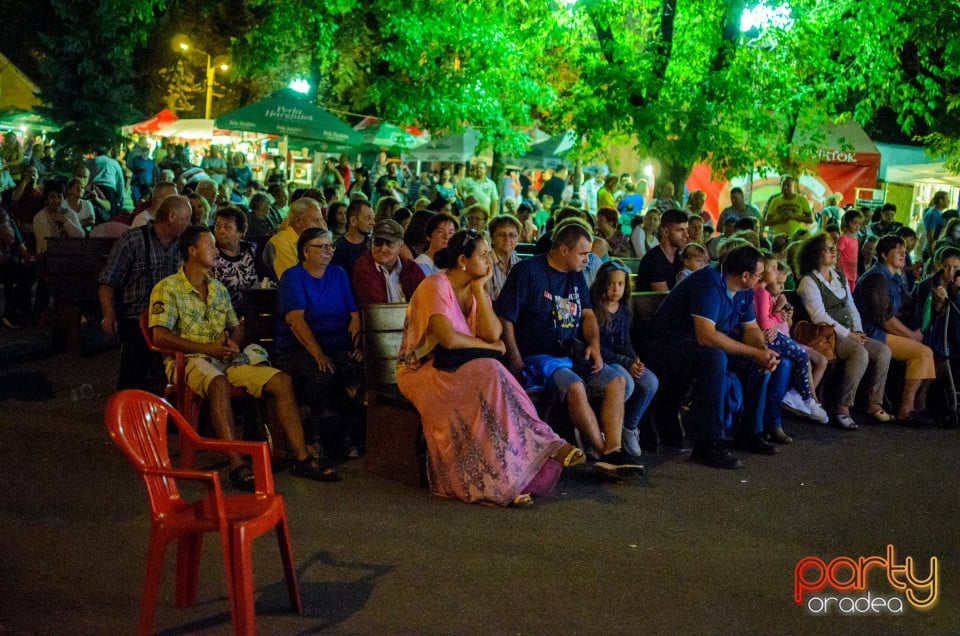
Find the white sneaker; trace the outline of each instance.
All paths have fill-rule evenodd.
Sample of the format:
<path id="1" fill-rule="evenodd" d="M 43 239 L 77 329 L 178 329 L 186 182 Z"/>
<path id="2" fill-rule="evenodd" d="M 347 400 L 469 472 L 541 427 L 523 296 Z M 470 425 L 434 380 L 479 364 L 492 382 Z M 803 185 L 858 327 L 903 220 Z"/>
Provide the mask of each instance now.
<path id="1" fill-rule="evenodd" d="M 803 402 L 808 411 L 808 417 L 818 423 L 825 424 L 829 422 L 829 416 L 820 404 L 816 402 L 816 400 L 811 397 Z"/>
<path id="2" fill-rule="evenodd" d="M 805 417 L 809 417 L 810 413 L 799 393 L 795 390 L 791 389 L 784 396 L 781 402 L 781 408 L 782 408 L 792 414 Z"/>
<path id="3" fill-rule="evenodd" d="M 624 427 L 622 433 L 622 438 L 621 442 L 624 451 L 635 457 L 640 457 L 642 452 L 639 443 L 639 431 L 636 429 L 631 429 Z"/>

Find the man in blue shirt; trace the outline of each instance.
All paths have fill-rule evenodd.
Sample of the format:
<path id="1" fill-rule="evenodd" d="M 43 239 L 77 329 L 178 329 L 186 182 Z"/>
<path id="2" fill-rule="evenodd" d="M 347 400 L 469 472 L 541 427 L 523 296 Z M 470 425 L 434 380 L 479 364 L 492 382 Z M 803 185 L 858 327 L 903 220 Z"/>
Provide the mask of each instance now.
<path id="1" fill-rule="evenodd" d="M 761 438 L 766 408 L 768 417 L 779 418 L 777 407 L 789 380 L 789 363 L 767 348 L 763 334 L 757 324 L 753 304 L 753 289 L 763 272 L 761 253 L 750 245 L 731 250 L 721 264 L 697 271 L 678 284 L 664 300 L 646 332 L 641 356 L 662 381 L 655 421 L 663 434 L 673 433 L 673 443 L 682 442 L 682 434 L 668 423 L 677 421 L 678 403 L 693 380 L 696 386 L 689 419 L 693 461 L 720 468 L 739 468 L 743 463 L 723 445 L 726 425 L 725 405 L 731 386 L 726 372 L 736 372 L 742 383 L 744 409 L 739 429 L 736 433 L 737 447 L 757 453 L 774 454 L 776 449 Z"/>
<path id="2" fill-rule="evenodd" d="M 591 307 L 589 292 L 583 272 L 591 250 L 592 236 L 580 220 L 568 220 L 556 228 L 550 253 L 521 261 L 511 269 L 494 307 L 503 324 L 503 340 L 506 347 L 507 366 L 517 376 L 526 368 L 544 379 L 561 401 L 565 401 L 573 424 L 602 457 L 593 468 L 604 475 L 619 477 L 642 473 L 643 469 L 633 457 L 621 450 L 621 443 L 626 385 L 623 376 L 604 363 L 600 351 L 598 323 Z M 602 400 L 599 422 L 589 403 L 590 395 Z M 577 348 L 568 345 L 578 340 L 586 346 Z"/>

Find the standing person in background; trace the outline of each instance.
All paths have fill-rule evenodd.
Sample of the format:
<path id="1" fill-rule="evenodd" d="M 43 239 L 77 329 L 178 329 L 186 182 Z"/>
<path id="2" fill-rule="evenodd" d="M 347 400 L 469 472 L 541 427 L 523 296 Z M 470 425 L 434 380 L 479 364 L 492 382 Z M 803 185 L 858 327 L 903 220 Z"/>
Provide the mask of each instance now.
<path id="1" fill-rule="evenodd" d="M 858 238 L 863 217 L 859 211 L 852 209 L 844 213 L 841 227 L 842 233 L 837 242 L 836 247 L 838 254 L 839 267 L 852 291 L 855 287 L 858 276 L 858 267 L 860 247 Z"/>
<path id="2" fill-rule="evenodd" d="M 340 175 L 342 183 L 345 191 L 349 191 L 350 186 L 352 185 L 353 177 L 353 172 L 350 166 L 348 154 L 340 154 L 336 168 Z"/>
<path id="3" fill-rule="evenodd" d="M 461 194 L 461 199 L 466 203 L 470 197 L 475 203 L 484 207 L 491 216 L 497 214 L 499 209 L 499 195 L 495 184 L 487 175 L 487 165 L 480 160 L 473 168 L 472 177 L 467 178 L 457 184 Z"/>
<path id="4" fill-rule="evenodd" d="M 226 159 L 217 144 L 211 144 L 209 151 L 203 158 L 201 162 L 201 167 L 208 176 L 215 181 L 217 185 L 221 184 L 226 176 L 228 167 Z"/>
<path id="5" fill-rule="evenodd" d="M 717 225 L 718 228 L 723 228 L 727 218 L 732 216 L 738 218 L 751 217 L 760 220 L 762 215 L 757 207 L 745 201 L 745 197 L 742 188 L 738 187 L 733 187 L 730 191 L 730 195 L 731 205 L 724 209 L 719 215 Z"/>
<path id="6" fill-rule="evenodd" d="M 769 227 L 772 233 L 785 234 L 792 238 L 798 229 L 808 229 L 814 220 L 812 209 L 806 198 L 798 192 L 796 179 L 792 176 L 786 174 L 783 178 L 781 185 L 781 194 L 773 196 L 769 203 L 763 223 L 763 227 Z"/>
<path id="7" fill-rule="evenodd" d="M 935 193 L 928 208 L 924 212 L 922 216 L 922 220 L 925 232 L 926 241 L 923 255 L 926 262 L 933 253 L 933 247 L 945 226 L 946 222 L 943 216 L 943 211 L 946 210 L 949 204 L 949 195 L 947 191 L 940 190 Z"/>
<path id="8" fill-rule="evenodd" d="M 842 193 L 836 192 L 826 198 L 826 205 L 817 215 L 817 223 L 820 231 L 825 231 L 827 226 L 833 224 L 840 225 L 843 211 L 840 205 L 843 197 Z"/>
<path id="9" fill-rule="evenodd" d="M 597 209 L 604 208 L 611 208 L 616 209 L 616 199 L 614 194 L 619 183 L 619 178 L 614 175 L 610 175 L 605 178 L 603 187 L 598 191 L 597 198 Z"/>
<path id="10" fill-rule="evenodd" d="M 235 151 L 231 157 L 227 175 L 235 184 L 236 188 L 236 192 L 243 193 L 252 177 L 252 171 L 243 152 Z"/>
<path id="11" fill-rule="evenodd" d="M 16 135 L 13 131 L 9 131 L 4 134 L 2 147 L 0 147 L 0 157 L 5 168 L 14 182 L 18 183 L 22 175 L 25 163 L 24 150 L 17 139 Z"/>
<path id="12" fill-rule="evenodd" d="M 123 171 L 119 163 L 108 155 L 106 147 L 99 147 L 96 151 L 96 156 L 88 162 L 92 183 L 99 187 L 111 205 L 111 217 L 120 214 L 123 209 L 124 177 Z"/>
<path id="13" fill-rule="evenodd" d="M 598 166 L 591 173 L 588 169 L 587 173 L 592 177 L 584 182 L 581 189 L 581 197 L 585 207 L 591 216 L 595 217 L 598 209 L 598 193 L 604 183 L 604 178 L 603 169 Z"/>
<path id="14" fill-rule="evenodd" d="M 665 181 L 658 185 L 658 197 L 651 201 L 648 210 L 658 210 L 661 214 L 671 209 L 682 209 L 682 204 L 674 198 L 675 194 L 675 185 L 670 181 Z"/>

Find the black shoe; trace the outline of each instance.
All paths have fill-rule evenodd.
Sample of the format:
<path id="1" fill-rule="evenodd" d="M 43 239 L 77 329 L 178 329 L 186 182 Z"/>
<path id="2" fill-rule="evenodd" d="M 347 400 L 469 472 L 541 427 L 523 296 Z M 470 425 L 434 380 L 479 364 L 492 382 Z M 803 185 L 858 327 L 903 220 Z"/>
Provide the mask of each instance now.
<path id="1" fill-rule="evenodd" d="M 774 455 L 779 452 L 777 447 L 764 439 L 760 434 L 751 434 L 751 435 L 737 438 L 734 443 L 735 448 L 755 454 L 770 455 Z"/>
<path id="2" fill-rule="evenodd" d="M 333 467 L 323 467 L 318 459 L 308 456 L 307 459 L 294 461 L 290 468 L 290 473 L 292 476 L 324 482 L 334 482 L 342 480 L 340 475 Z"/>
<path id="3" fill-rule="evenodd" d="M 690 458 L 694 462 L 717 468 L 730 469 L 738 469 L 743 467 L 742 461 L 733 453 L 719 443 L 715 442 L 713 443 L 697 444 L 693 447 Z"/>
<path id="4" fill-rule="evenodd" d="M 598 461 L 594 463 L 594 469 L 604 475 L 619 478 L 635 476 L 642 476 L 645 472 L 645 467 L 637 462 L 637 459 L 621 450 L 618 450 L 602 455 Z"/>

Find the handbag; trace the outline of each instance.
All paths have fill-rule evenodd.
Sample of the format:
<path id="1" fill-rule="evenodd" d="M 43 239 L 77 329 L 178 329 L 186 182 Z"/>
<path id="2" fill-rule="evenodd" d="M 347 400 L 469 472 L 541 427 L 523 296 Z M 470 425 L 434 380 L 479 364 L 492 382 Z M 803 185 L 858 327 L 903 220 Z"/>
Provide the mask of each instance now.
<path id="1" fill-rule="evenodd" d="M 578 338 L 572 337 L 564 339 L 560 343 L 560 348 L 564 357 L 570 358 L 573 364 L 572 370 L 580 377 L 585 378 L 593 373 L 593 363 L 592 359 L 585 359 L 587 344 Z"/>
<path id="2" fill-rule="evenodd" d="M 837 360 L 836 347 L 836 333 L 833 326 L 823 323 L 815 324 L 801 319 L 793 326 L 793 337 L 796 342 L 820 353 L 829 361 Z"/>
<path id="3" fill-rule="evenodd" d="M 501 355 L 496 350 L 481 348 L 466 348 L 448 349 L 438 345 L 433 350 L 433 365 L 435 369 L 446 371 L 455 371 L 462 365 L 473 360 L 484 358 L 500 359 Z"/>

